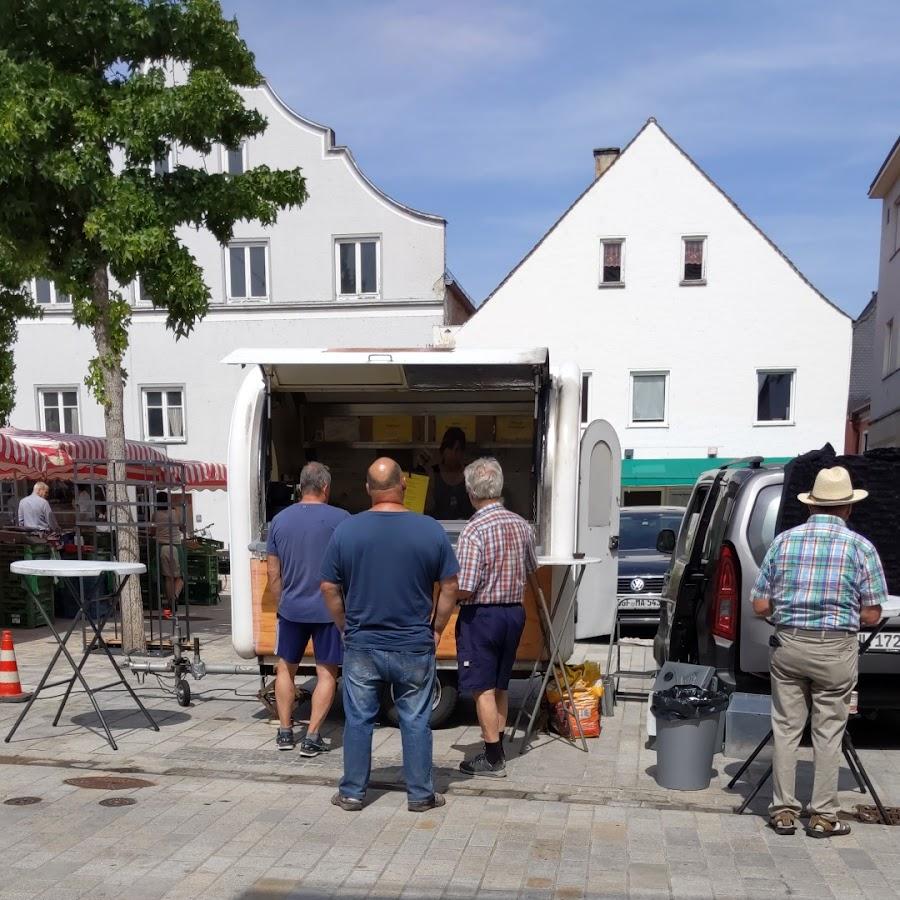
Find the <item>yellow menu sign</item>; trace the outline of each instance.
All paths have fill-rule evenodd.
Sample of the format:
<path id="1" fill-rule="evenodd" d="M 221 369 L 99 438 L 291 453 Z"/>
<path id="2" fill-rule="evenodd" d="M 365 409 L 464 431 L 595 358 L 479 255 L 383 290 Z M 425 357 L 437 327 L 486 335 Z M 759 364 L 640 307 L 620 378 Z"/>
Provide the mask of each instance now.
<path id="1" fill-rule="evenodd" d="M 516 416 L 502 415 L 496 417 L 496 441 L 501 442 L 521 442 L 526 443 L 531 441 L 533 437 L 534 419 L 529 416 Z"/>
<path id="2" fill-rule="evenodd" d="M 455 427 L 461 428 L 465 435 L 467 443 L 474 443 L 476 436 L 476 417 L 473 415 L 444 415 L 435 417 L 436 437 L 439 443 L 442 439 L 444 434 L 448 428 Z"/>
<path id="3" fill-rule="evenodd" d="M 404 499 L 404 506 L 410 510 L 419 513 L 424 513 L 429 483 L 429 478 L 425 475 L 404 473 L 407 481 L 407 487 Z"/>
<path id="4" fill-rule="evenodd" d="M 403 415 L 383 415 L 373 417 L 372 424 L 373 440 L 377 443 L 389 444 L 412 443 L 412 417 Z"/>

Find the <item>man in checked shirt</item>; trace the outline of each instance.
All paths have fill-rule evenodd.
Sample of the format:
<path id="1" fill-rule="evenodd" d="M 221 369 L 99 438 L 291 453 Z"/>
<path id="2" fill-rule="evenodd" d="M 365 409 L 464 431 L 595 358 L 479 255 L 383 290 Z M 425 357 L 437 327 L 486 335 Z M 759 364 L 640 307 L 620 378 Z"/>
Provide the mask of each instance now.
<path id="1" fill-rule="evenodd" d="M 869 496 L 866 491 L 853 489 L 848 471 L 841 467 L 820 470 L 812 491 L 797 498 L 811 509 L 807 523 L 779 534 L 767 552 L 751 594 L 753 612 L 774 624 L 775 632 L 770 639 L 770 668 L 772 695 L 772 729 L 774 734 L 773 801 L 770 807 L 770 826 L 779 834 L 794 834 L 801 807 L 795 795 L 796 755 L 810 712 L 815 774 L 807 835 L 824 838 L 850 833 L 850 825 L 839 820 L 838 777 L 843 734 L 847 724 L 851 693 L 857 683 L 859 627 L 877 625 L 881 616 L 881 602 L 887 595 L 885 576 L 877 551 L 869 541 L 846 526 L 853 505 Z"/>
<path id="2" fill-rule="evenodd" d="M 536 593 L 538 585 L 535 573 L 537 566 L 532 528 L 525 520 L 505 508 L 502 501 L 503 472 L 496 458 L 480 458 L 465 468 L 464 477 L 467 492 L 475 511 L 459 537 L 457 548 L 460 608 L 456 628 L 459 688 L 473 693 L 485 751 L 459 765 L 462 772 L 473 776 L 506 777 L 502 738 L 508 713 L 508 685 L 525 621 L 523 598 L 526 581 Z"/>

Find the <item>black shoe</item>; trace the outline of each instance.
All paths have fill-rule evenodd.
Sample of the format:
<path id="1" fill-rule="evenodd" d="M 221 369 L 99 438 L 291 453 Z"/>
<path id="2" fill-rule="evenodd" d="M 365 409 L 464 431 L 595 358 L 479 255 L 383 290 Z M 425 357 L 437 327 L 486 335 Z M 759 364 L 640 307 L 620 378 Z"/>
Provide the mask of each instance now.
<path id="1" fill-rule="evenodd" d="M 279 729 L 276 738 L 276 745 L 277 749 L 282 751 L 293 750 L 295 745 L 293 730 L 285 730 Z"/>
<path id="2" fill-rule="evenodd" d="M 331 804 L 337 806 L 345 811 L 352 812 L 357 812 L 362 810 L 363 806 L 363 801 L 355 798 L 345 797 L 338 792 L 333 795 L 331 799 Z"/>
<path id="3" fill-rule="evenodd" d="M 493 764 L 488 761 L 485 753 L 481 753 L 471 760 L 460 763 L 460 770 L 466 775 L 499 778 L 506 777 L 506 771 L 505 760 L 501 759 L 499 762 Z"/>
<path id="4" fill-rule="evenodd" d="M 430 799 L 422 801 L 412 801 L 408 802 L 408 811 L 419 813 L 442 807 L 447 804 L 444 796 L 436 792 Z"/>
<path id="5" fill-rule="evenodd" d="M 300 743 L 299 752 L 301 756 L 312 758 L 331 749 L 321 738 L 316 738 L 304 737 Z"/>

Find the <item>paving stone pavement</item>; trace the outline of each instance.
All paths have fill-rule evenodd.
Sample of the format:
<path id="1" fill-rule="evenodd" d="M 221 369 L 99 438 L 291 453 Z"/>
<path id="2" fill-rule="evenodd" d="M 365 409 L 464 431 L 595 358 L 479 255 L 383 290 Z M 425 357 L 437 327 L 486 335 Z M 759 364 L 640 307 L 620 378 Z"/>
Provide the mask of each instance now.
<path id="1" fill-rule="evenodd" d="M 341 717 L 332 715 L 326 732 L 335 749 L 313 760 L 273 750 L 274 729 L 254 698 L 259 680 L 248 676 L 212 676 L 192 684 L 195 699 L 189 709 L 179 709 L 170 693 L 172 681 L 150 678 L 137 690 L 159 723 L 160 732 L 151 731 L 123 691 L 99 694 L 121 750 L 109 749 L 85 695 L 75 692 L 57 728 L 50 727 L 57 704 L 41 699 L 10 744 L 0 744 L 0 801 L 27 794 L 43 798 L 37 806 L 0 806 L 0 849 L 8 847 L 0 897 L 452 897 L 894 897 L 900 860 L 899 832 L 882 826 L 858 825 L 851 836 L 833 841 L 775 837 L 760 815 L 735 816 L 732 809 L 741 797 L 722 788 L 739 763 L 717 757 L 717 775 L 708 791 L 681 793 L 658 789 L 652 777 L 656 754 L 646 746 L 643 703 L 620 704 L 587 755 L 548 735 L 538 735 L 528 753 L 511 756 L 509 779 L 467 781 L 457 771 L 458 762 L 480 742 L 471 704 L 463 702 L 451 726 L 435 732 L 436 781 L 449 796 L 446 808 L 421 816 L 407 813 L 401 784 L 399 734 L 394 728 L 378 728 L 375 737 L 371 802 L 360 815 L 345 814 L 328 803 L 341 766 Z M 883 727 L 861 732 L 862 758 L 889 802 L 900 799 L 898 729 Z M 96 803 L 111 794 L 66 786 L 66 777 L 120 771 L 147 777 L 155 786 L 123 793 L 137 799 L 135 807 L 103 808 Z M 207 661 L 233 661 L 226 611 L 220 608 L 195 611 Z M 52 652 L 45 631 L 16 631 L 16 649 L 24 682 L 35 684 Z M 640 668 L 646 661 L 648 641 L 630 641 L 623 662 Z M 86 668 L 90 683 L 108 681 L 108 664 L 93 657 Z M 0 734 L 5 735 L 19 708 L 0 704 Z M 575 658 L 605 656 L 605 645 L 581 644 Z M 804 751 L 800 791 L 809 790 L 808 751 Z M 847 790 L 842 796 L 847 809 L 867 799 Z M 769 795 L 764 789 L 753 809 L 763 812 Z M 515 697 L 521 704 L 529 686 L 519 682 Z"/>

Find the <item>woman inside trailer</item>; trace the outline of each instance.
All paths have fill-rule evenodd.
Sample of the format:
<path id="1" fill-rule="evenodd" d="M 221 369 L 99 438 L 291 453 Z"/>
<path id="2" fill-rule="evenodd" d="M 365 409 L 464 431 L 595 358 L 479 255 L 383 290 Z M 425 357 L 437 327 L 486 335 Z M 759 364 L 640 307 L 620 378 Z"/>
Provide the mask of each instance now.
<path id="1" fill-rule="evenodd" d="M 452 426 L 445 431 L 440 446 L 438 463 L 432 467 L 425 513 L 439 520 L 468 520 L 474 511 L 466 490 L 464 479 L 466 436 L 462 428 Z"/>

